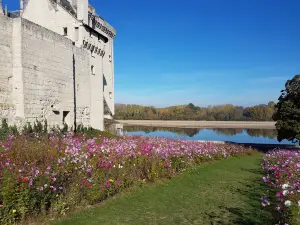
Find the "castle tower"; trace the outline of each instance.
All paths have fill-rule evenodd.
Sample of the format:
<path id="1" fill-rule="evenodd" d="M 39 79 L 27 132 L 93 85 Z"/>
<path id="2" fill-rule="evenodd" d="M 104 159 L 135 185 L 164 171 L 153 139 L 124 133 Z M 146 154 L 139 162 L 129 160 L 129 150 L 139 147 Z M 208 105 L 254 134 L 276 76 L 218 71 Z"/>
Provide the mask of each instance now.
<path id="1" fill-rule="evenodd" d="M 22 0 L 20 0 L 20 12 L 23 12 L 24 6 L 24 1 Z"/>
<path id="2" fill-rule="evenodd" d="M 78 0 L 76 1 L 77 7 L 77 19 L 81 21 L 86 24 L 88 24 L 88 0 Z"/>
<path id="3" fill-rule="evenodd" d="M 1 15 L 5 14 L 3 13 L 2 0 L 0 0 L 0 15 Z"/>

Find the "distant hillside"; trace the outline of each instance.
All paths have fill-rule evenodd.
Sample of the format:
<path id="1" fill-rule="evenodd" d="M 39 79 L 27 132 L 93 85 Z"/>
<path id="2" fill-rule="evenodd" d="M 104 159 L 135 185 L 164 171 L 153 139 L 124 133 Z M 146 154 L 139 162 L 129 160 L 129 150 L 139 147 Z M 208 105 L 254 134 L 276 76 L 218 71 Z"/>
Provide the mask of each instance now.
<path id="1" fill-rule="evenodd" d="M 213 106 L 209 107 L 198 107 L 191 103 L 187 105 L 174 106 L 163 108 L 158 108 L 151 106 L 145 106 L 130 104 L 116 104 L 115 107 L 116 111 L 115 115 L 115 119 L 129 120 L 197 120 L 220 121 L 272 121 L 272 116 L 275 111 L 275 102 L 270 102 L 267 104 L 262 104 L 250 107 L 235 106 L 230 104 Z"/>

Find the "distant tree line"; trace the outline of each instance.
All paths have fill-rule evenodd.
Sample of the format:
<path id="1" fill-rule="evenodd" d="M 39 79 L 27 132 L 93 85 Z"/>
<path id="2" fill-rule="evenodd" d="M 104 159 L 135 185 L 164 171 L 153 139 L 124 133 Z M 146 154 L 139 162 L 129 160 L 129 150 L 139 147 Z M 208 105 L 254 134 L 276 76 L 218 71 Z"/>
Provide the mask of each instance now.
<path id="1" fill-rule="evenodd" d="M 198 107 L 191 103 L 187 105 L 175 106 L 168 107 L 164 108 L 158 108 L 151 106 L 146 106 L 127 104 L 116 104 L 116 108 L 115 119 L 132 120 L 196 120 L 219 121 L 273 121 L 272 117 L 275 111 L 275 102 L 270 102 L 267 104 L 262 104 L 250 107 L 235 106 L 230 104 L 213 106 L 205 107 Z"/>

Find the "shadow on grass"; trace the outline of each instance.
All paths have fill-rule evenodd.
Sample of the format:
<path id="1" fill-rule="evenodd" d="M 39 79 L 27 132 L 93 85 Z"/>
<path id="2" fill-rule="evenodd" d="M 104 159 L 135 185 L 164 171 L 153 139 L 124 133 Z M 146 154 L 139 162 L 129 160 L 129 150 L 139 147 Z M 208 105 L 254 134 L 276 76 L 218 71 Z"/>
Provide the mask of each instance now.
<path id="1" fill-rule="evenodd" d="M 250 181 L 243 182 L 239 182 L 242 188 L 236 188 L 234 191 L 245 197 L 245 202 L 248 204 L 246 209 L 235 207 L 227 208 L 225 209 L 235 216 L 232 222 L 234 224 L 251 225 L 262 224 L 260 225 L 272 224 L 276 224 L 280 220 L 280 216 L 273 205 L 266 207 L 262 207 L 261 202 L 261 197 L 265 195 L 271 196 L 275 196 L 275 190 L 270 190 L 268 185 L 263 182 L 262 179 L 264 174 L 262 170 L 258 169 L 243 169 L 241 170 L 246 171 L 262 177 L 257 179 L 253 179 Z"/>
<path id="2" fill-rule="evenodd" d="M 275 196 L 273 191 L 270 192 L 267 184 L 263 183 L 258 177 L 257 179 L 247 180 L 239 183 L 238 187 L 231 187 L 230 192 L 239 194 L 245 204 L 240 206 L 232 207 L 227 207 L 224 205 L 220 205 L 218 213 L 214 212 L 206 212 L 205 214 L 209 219 L 211 225 L 226 225 L 230 224 L 247 225 L 264 225 L 275 224 L 280 220 L 279 214 L 275 211 L 275 207 L 272 206 L 265 208 L 261 206 L 261 197 L 268 192 L 271 196 Z M 258 175 L 262 178 L 263 172 L 259 169 L 242 169 L 242 170 Z M 224 217 L 224 215 L 229 215 L 226 221 L 222 220 Z"/>

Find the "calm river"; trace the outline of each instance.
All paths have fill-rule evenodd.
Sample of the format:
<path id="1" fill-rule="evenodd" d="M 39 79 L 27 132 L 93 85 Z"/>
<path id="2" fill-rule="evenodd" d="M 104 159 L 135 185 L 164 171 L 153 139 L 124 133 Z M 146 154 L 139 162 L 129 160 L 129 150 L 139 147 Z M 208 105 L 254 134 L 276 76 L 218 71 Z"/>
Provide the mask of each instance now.
<path id="1" fill-rule="evenodd" d="M 223 141 L 227 141 L 241 143 L 248 143 L 271 144 L 291 144 L 291 142 L 286 141 L 278 142 L 276 137 L 277 135 L 276 130 L 268 129 L 242 129 L 220 128 L 214 128 L 210 129 L 202 128 L 171 128 L 153 127 L 131 126 L 124 126 L 124 133 L 128 135 L 158 136 L 162 137 L 173 138 L 179 138 L 189 140 L 200 140 Z"/>

